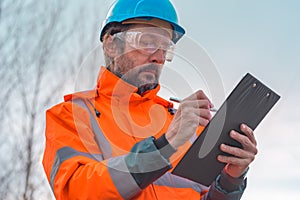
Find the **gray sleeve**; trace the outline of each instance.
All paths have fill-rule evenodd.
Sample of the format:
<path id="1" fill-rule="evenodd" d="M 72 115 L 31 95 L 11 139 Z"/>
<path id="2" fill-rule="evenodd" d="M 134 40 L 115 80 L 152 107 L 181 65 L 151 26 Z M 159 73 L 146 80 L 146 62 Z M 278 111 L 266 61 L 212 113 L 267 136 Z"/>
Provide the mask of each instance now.
<path id="1" fill-rule="evenodd" d="M 240 200 L 246 187 L 247 183 L 247 179 L 244 178 L 245 174 L 238 178 L 234 178 L 230 176 L 223 170 L 221 173 L 212 184 L 208 192 L 202 199 L 203 200 Z"/>
<path id="2" fill-rule="evenodd" d="M 169 160 L 164 156 L 160 152 L 154 142 L 155 138 L 151 137 L 135 144 L 131 150 L 131 151 L 125 158 L 125 162 L 129 171 L 134 179 L 141 189 L 147 188 L 146 187 L 161 176 L 168 171 L 171 167 Z"/>

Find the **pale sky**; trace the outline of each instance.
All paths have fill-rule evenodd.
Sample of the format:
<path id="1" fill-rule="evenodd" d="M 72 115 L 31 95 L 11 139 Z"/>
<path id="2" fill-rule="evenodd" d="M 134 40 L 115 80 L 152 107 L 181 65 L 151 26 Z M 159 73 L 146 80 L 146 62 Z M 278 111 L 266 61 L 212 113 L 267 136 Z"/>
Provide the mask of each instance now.
<path id="1" fill-rule="evenodd" d="M 263 200 L 300 199 L 300 163 L 299 132 L 296 128 L 300 123 L 299 109 L 300 91 L 300 26 L 299 22 L 300 16 L 300 2 L 292 0 L 282 1 L 278 0 L 244 1 L 230 0 L 226 1 L 180 0 L 173 0 L 174 4 L 179 12 L 180 20 L 187 32 L 187 36 L 199 43 L 209 54 L 221 76 L 225 90 L 227 95 L 245 73 L 249 72 L 257 77 L 280 95 L 281 99 L 255 131 L 257 137 L 259 153 L 249 172 L 248 179 L 248 187 L 242 199 L 249 200 L 265 199 Z"/>

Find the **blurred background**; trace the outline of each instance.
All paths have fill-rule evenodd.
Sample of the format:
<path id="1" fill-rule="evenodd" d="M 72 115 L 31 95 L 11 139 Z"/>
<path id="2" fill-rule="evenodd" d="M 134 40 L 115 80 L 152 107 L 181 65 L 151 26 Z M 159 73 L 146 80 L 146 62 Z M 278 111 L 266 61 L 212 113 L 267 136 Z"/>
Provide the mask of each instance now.
<path id="1" fill-rule="evenodd" d="M 278 0 L 246 1 L 230 0 L 226 1 L 180 0 L 172 0 L 179 14 L 181 24 L 187 30 L 186 39 L 178 42 L 179 50 L 185 43 L 196 46 L 184 52 L 185 56 L 197 52 L 205 56 L 212 70 L 207 78 L 203 67 L 198 68 L 186 61 L 182 62 L 182 55 L 178 55 L 174 62 L 167 65 L 167 72 L 181 74 L 175 83 L 188 82 L 187 87 L 180 86 L 171 88 L 168 84 L 173 81 L 172 76 L 167 77 L 168 73 L 163 74 L 164 85 L 161 95 L 166 98 L 170 95 L 181 97 L 196 89 L 204 89 L 218 107 L 242 77 L 249 71 L 281 96 L 279 101 L 255 131 L 257 137 L 259 152 L 248 174 L 248 187 L 242 199 L 247 200 L 255 200 L 300 199 L 300 163 L 299 132 L 297 128 L 300 123 L 299 109 L 300 95 L 300 2 L 292 0 L 282 1 Z M 76 0 L 68 1 L 0 0 L 0 111 L 0 199 L 54 199 L 42 168 L 41 162 L 44 146 L 45 110 L 62 101 L 65 94 L 80 90 L 94 87 L 99 67 L 103 62 L 99 36 L 100 26 L 113 0 Z M 199 75 L 199 82 L 191 81 L 194 77 L 184 74 L 189 69 L 195 69 Z M 216 79 L 216 85 L 212 85 L 208 78 Z M 213 91 L 220 91 L 220 95 L 216 95 Z"/>

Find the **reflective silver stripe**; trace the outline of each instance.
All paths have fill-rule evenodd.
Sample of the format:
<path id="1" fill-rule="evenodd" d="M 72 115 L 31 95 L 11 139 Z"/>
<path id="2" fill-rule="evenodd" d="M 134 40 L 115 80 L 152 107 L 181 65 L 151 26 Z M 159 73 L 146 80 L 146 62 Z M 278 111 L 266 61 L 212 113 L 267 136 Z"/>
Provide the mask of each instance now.
<path id="1" fill-rule="evenodd" d="M 125 154 L 124 156 L 120 156 L 108 159 L 108 170 L 112 180 L 113 180 L 114 184 L 122 197 L 122 198 L 127 199 L 129 199 L 136 194 L 141 191 L 140 187 L 139 187 L 134 179 L 130 173 L 125 162 Z"/>
<path id="2" fill-rule="evenodd" d="M 107 139 L 104 135 L 99 124 L 98 123 L 96 118 L 94 112 L 88 107 L 83 99 L 76 99 L 71 101 L 88 111 L 89 111 L 91 124 L 93 131 L 95 135 L 95 139 L 105 159 L 107 159 L 108 169 L 110 175 L 117 189 L 120 194 L 124 199 L 128 199 L 136 194 L 141 191 L 140 187 L 139 187 L 134 179 L 130 173 L 124 160 L 125 156 L 120 156 L 112 158 L 112 150 L 109 143 Z"/>
<path id="3" fill-rule="evenodd" d="M 73 149 L 70 147 L 63 147 L 56 152 L 56 156 L 51 170 L 50 177 L 50 184 L 53 191 L 54 191 L 54 181 L 57 173 L 62 163 L 67 160 L 73 157 L 78 156 L 82 156 L 90 158 L 94 160 L 99 161 L 103 160 L 102 158 L 102 154 L 91 154 L 83 152 L 79 152 L 74 149 Z"/>
<path id="4" fill-rule="evenodd" d="M 95 139 L 104 157 L 104 159 L 107 159 L 111 157 L 112 155 L 112 150 L 110 146 L 110 144 L 107 139 L 104 135 L 99 124 L 98 123 L 95 117 L 95 115 L 88 107 L 83 99 L 75 99 L 71 101 L 80 106 L 89 112 L 91 124 L 93 131 L 95 135 Z"/>
<path id="5" fill-rule="evenodd" d="M 200 184 L 189 180 L 172 174 L 169 172 L 167 172 L 153 183 L 155 185 L 165 186 L 169 187 L 178 188 L 191 188 L 195 190 L 196 192 L 201 193 L 205 190 L 206 190 L 209 188 Z"/>

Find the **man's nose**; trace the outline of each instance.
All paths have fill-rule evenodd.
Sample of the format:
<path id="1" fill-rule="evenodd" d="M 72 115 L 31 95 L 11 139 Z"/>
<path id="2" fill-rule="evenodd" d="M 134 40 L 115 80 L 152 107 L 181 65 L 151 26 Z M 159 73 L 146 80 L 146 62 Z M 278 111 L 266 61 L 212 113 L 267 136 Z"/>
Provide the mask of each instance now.
<path id="1" fill-rule="evenodd" d="M 165 50 L 161 49 L 157 49 L 154 53 L 150 54 L 149 60 L 150 58 L 150 62 L 160 64 L 164 64 L 165 62 L 166 57 L 166 53 Z"/>

